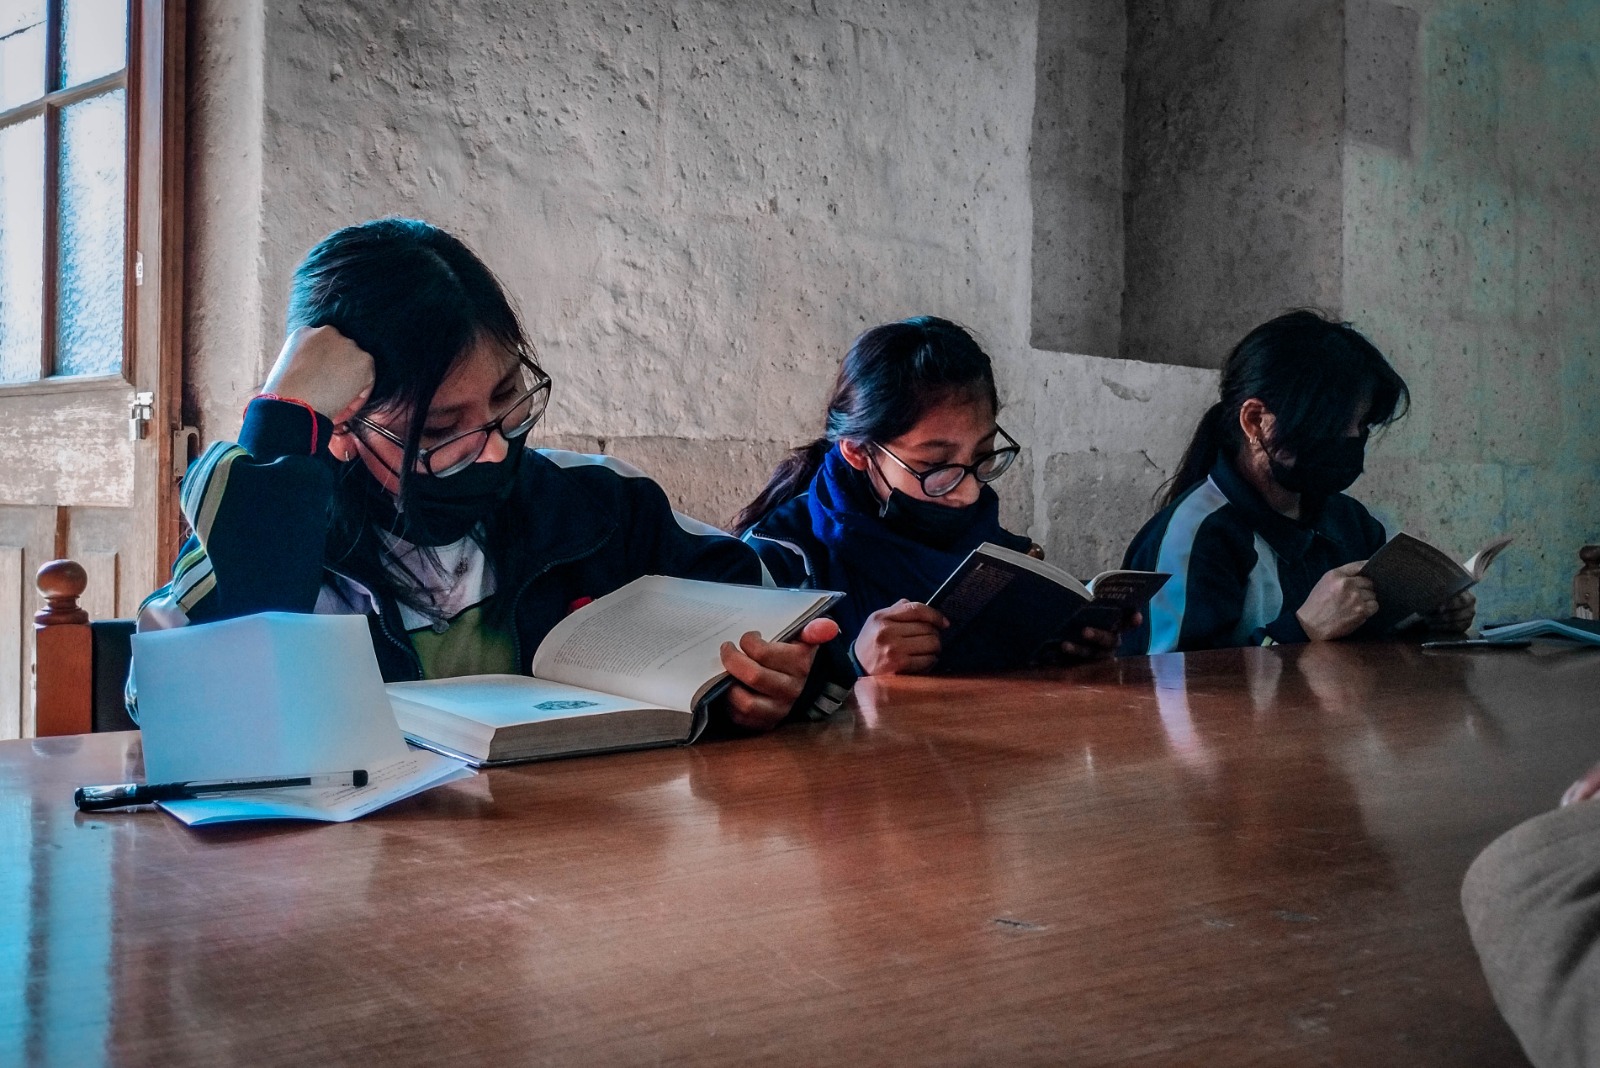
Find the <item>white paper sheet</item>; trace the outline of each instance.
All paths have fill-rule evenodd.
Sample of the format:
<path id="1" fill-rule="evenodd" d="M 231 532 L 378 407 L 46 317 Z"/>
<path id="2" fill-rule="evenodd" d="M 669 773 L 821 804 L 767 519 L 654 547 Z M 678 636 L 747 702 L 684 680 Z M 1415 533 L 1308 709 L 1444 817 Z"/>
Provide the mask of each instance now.
<path id="1" fill-rule="evenodd" d="M 266 613 L 133 636 L 133 655 L 147 782 L 283 777 L 377 769 L 411 754 L 394 720 L 365 619 L 361 616 Z"/>
<path id="2" fill-rule="evenodd" d="M 469 778 L 476 773 L 457 760 L 421 750 L 409 750 L 408 755 L 371 770 L 367 787 L 288 788 L 249 793 L 243 792 L 189 800 L 165 802 L 159 806 L 187 825 L 194 826 L 236 821 L 283 818 L 339 822 L 353 820 L 403 798 L 458 779 Z"/>

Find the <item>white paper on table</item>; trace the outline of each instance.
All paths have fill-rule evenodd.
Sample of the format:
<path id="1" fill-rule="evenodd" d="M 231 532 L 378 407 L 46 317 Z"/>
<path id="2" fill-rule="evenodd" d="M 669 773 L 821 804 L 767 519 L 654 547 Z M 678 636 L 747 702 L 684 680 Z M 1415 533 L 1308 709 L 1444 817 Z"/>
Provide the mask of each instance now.
<path id="1" fill-rule="evenodd" d="M 287 777 L 378 769 L 411 754 L 396 724 L 372 646 L 367 622 L 363 616 L 266 613 L 229 620 L 133 635 L 133 658 L 147 782 Z"/>
<path id="2" fill-rule="evenodd" d="M 459 761 L 429 752 L 410 749 L 406 756 L 369 770 L 369 781 L 365 787 L 303 787 L 223 794 L 195 799 L 159 803 L 161 807 L 186 825 L 194 826 L 237 821 L 282 818 L 342 822 L 358 818 L 398 800 L 459 779 L 472 777 L 476 772 Z"/>

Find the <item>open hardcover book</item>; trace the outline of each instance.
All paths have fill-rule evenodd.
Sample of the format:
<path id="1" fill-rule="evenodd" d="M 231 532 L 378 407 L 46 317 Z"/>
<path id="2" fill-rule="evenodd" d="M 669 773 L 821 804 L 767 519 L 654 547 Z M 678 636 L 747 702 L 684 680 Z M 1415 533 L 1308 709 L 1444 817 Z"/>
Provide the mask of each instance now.
<path id="1" fill-rule="evenodd" d="M 1366 626 L 1378 631 L 1386 631 L 1409 624 L 1418 614 L 1432 610 L 1481 581 L 1491 563 L 1515 538 L 1509 535 L 1495 537 L 1463 562 L 1458 562 L 1441 550 L 1404 532 L 1395 535 L 1370 557 L 1360 573 L 1374 582 L 1379 608 L 1378 614 Z"/>
<path id="2" fill-rule="evenodd" d="M 1127 612 L 1142 609 L 1171 576 L 1164 573 L 1119 570 L 1102 573 L 1086 584 L 1046 562 L 987 542 L 972 551 L 927 602 L 949 619 L 950 627 L 944 632 L 938 670 L 953 673 L 1007 670 L 1035 662 L 1048 647 L 1073 638 L 1085 627 L 1113 628 Z"/>
<path id="3" fill-rule="evenodd" d="M 401 730 L 412 742 L 477 766 L 694 741 L 705 725 L 707 705 L 729 680 L 720 660 L 720 645 L 755 630 L 768 640 L 788 640 L 839 598 L 835 592 L 743 586 L 648 575 L 582 607 L 551 630 L 532 657 L 532 676 L 488 675 L 388 684 L 387 691 Z"/>

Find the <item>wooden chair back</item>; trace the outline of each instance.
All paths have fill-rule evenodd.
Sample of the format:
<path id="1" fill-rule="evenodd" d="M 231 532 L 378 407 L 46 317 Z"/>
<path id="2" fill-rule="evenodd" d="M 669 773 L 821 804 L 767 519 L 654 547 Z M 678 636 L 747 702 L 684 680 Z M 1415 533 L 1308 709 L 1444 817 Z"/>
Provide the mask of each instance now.
<path id="1" fill-rule="evenodd" d="M 91 621 L 78 602 L 87 586 L 87 575 L 82 566 L 71 560 L 54 560 L 40 567 L 35 583 L 46 604 L 35 615 L 35 662 L 34 685 L 35 733 L 41 737 L 137 728 L 124 709 L 123 693 L 131 657 L 132 620 Z"/>

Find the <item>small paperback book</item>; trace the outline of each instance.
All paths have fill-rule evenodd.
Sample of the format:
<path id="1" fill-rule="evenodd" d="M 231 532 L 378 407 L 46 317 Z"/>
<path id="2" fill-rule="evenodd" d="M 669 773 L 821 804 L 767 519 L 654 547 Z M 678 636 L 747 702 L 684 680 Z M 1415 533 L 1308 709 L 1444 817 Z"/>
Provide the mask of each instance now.
<path id="1" fill-rule="evenodd" d="M 1480 582 L 1492 562 L 1515 538 L 1509 535 L 1495 537 L 1463 562 L 1458 562 L 1443 551 L 1401 531 L 1370 557 L 1360 573 L 1374 582 L 1379 612 L 1367 626 L 1373 630 L 1383 632 L 1408 625 L 1419 614 L 1436 608 Z"/>
<path id="2" fill-rule="evenodd" d="M 1086 584 L 1046 562 L 987 542 L 974 549 L 932 596 L 928 604 L 945 615 L 951 624 L 943 635 L 939 670 L 950 674 L 1007 670 L 1035 663 L 1048 648 L 1075 636 L 1084 626 L 1111 629 L 1129 612 L 1142 609 L 1171 576 L 1164 573 L 1116 570 L 1102 573 Z"/>
<path id="3" fill-rule="evenodd" d="M 720 659 L 720 645 L 753 630 L 769 640 L 789 639 L 841 596 L 827 591 L 772 589 L 648 575 L 582 607 L 551 630 L 532 657 L 532 676 L 488 675 L 389 684 L 388 693 L 399 726 L 413 742 L 477 766 L 692 742 L 705 726 L 708 705 L 729 681 Z"/>

